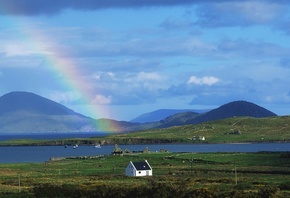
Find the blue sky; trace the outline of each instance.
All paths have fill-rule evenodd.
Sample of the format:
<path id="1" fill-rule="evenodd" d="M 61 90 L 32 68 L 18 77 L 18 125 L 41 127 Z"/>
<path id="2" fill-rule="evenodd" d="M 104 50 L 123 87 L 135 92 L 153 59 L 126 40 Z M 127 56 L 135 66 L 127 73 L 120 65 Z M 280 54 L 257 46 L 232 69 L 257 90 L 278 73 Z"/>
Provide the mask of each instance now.
<path id="1" fill-rule="evenodd" d="M 15 91 L 29 91 L 58 102 L 76 111 L 95 118 L 110 118 L 120 120 L 130 120 L 141 114 L 163 108 L 172 109 L 211 109 L 232 101 L 244 100 L 258 104 L 280 115 L 290 115 L 290 2 L 286 1 L 248 0 L 242 1 L 154 0 L 140 1 L 126 0 L 122 1 L 112 0 L 101 1 L 79 0 L 48 1 L 40 0 L 0 0 L 0 95 Z M 70 74 L 68 70 L 75 71 L 79 75 Z"/>

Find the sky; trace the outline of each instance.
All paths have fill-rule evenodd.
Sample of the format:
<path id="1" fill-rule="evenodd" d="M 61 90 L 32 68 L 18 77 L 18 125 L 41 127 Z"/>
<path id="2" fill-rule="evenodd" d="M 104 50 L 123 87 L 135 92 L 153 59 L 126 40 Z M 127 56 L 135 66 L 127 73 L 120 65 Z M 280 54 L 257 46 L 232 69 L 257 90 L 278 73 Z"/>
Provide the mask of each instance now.
<path id="1" fill-rule="evenodd" d="M 129 121 L 142 114 L 159 109 L 213 109 L 232 101 L 243 100 L 257 104 L 279 115 L 290 115 L 290 1 L 252 0 L 237 1 L 233 0 L 115 0 L 98 1 L 84 0 L 64 0 L 58 1 L 36 0 L 0 0 L 0 96 L 13 91 L 25 91 L 34 93 L 62 104 L 80 113 L 97 119 L 104 118 Z"/>

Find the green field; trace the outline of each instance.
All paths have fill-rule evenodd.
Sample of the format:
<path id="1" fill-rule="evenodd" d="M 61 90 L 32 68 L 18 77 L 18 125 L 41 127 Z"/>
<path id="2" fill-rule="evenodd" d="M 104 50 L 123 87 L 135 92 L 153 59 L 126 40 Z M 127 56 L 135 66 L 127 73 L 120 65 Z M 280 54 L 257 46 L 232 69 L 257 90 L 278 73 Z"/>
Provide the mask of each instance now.
<path id="1" fill-rule="evenodd" d="M 121 156 L 113 155 L 95 157 L 89 158 L 67 159 L 54 162 L 40 163 L 14 164 L 0 164 L 0 197 L 117 197 L 232 197 L 263 197 L 266 195 L 280 197 L 290 197 L 290 153 L 280 153 L 276 152 L 270 153 L 260 152 L 262 153 L 167 153 L 133 154 Z M 129 161 L 142 161 L 147 159 L 153 169 L 153 177 L 125 177 L 124 172 Z"/>
<path id="2" fill-rule="evenodd" d="M 107 143 L 112 144 L 116 143 L 121 144 L 148 143 L 232 143 L 255 142 L 290 142 L 290 116 L 279 116 L 281 117 L 259 118 L 241 117 L 237 117 L 194 125 L 179 126 L 167 128 L 142 131 L 118 134 L 113 134 L 107 137 L 94 138 L 101 143 Z M 204 141 L 197 140 L 199 136 L 206 137 Z M 192 139 L 196 136 L 196 140 Z"/>

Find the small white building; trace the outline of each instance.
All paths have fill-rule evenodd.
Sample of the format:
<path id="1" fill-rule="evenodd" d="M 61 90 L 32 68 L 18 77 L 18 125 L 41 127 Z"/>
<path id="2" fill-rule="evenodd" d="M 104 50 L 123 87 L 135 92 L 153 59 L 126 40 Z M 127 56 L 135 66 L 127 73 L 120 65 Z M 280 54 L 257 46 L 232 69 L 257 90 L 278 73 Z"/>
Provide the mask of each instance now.
<path id="1" fill-rule="evenodd" d="M 131 176 L 135 177 L 140 176 L 152 176 L 152 169 L 150 165 L 146 159 L 144 162 L 134 162 L 130 161 L 125 170 L 126 177 L 127 176 Z"/>

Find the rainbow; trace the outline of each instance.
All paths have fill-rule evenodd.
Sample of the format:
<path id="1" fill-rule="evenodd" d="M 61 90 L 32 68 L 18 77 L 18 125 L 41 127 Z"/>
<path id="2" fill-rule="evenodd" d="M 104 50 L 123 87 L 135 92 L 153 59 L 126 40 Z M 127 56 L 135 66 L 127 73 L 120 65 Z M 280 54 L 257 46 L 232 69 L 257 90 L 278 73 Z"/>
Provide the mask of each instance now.
<path id="1" fill-rule="evenodd" d="M 78 64 L 74 59 L 70 58 L 72 56 L 65 50 L 61 49 L 52 36 L 47 35 L 37 27 L 33 25 L 29 22 L 23 21 L 21 24 L 21 30 L 28 40 L 31 45 L 30 47 L 34 50 L 40 51 L 41 54 L 44 54 L 43 57 L 48 64 L 51 70 L 58 75 L 62 76 L 62 85 L 63 85 L 78 96 L 80 97 L 80 101 L 84 106 L 84 112 L 88 112 L 88 116 L 89 115 L 94 118 L 99 118 L 100 116 L 104 118 L 110 118 L 110 112 L 107 105 L 94 105 L 95 96 L 93 93 L 95 92 L 94 88 L 88 81 L 85 77 L 86 75 Z M 104 124 L 104 119 L 98 119 L 94 124 L 100 131 L 115 132 L 121 131 L 117 123 L 111 120 L 107 120 Z"/>

